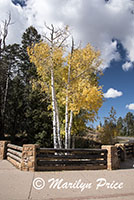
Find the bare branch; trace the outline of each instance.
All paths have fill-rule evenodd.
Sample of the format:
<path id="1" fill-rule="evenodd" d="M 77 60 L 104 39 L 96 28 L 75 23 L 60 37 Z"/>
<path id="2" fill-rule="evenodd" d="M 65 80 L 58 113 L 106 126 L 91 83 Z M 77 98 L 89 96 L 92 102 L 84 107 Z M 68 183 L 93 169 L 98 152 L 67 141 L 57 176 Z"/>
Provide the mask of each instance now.
<path id="1" fill-rule="evenodd" d="M 58 34 L 54 37 L 54 40 L 62 36 L 62 33 L 60 33 Z"/>
<path id="2" fill-rule="evenodd" d="M 60 48 L 65 41 L 66 41 L 69 36 L 69 35 L 65 37 L 61 42 L 59 46 Z"/>
<path id="3" fill-rule="evenodd" d="M 51 40 L 45 35 L 44 34 L 44 38 L 50 42 L 51 44 Z"/>
<path id="4" fill-rule="evenodd" d="M 74 38 L 72 36 L 72 43 L 71 52 L 71 56 L 73 54 L 74 48 Z"/>
<path id="5" fill-rule="evenodd" d="M 56 28 L 56 30 L 53 24 L 51 24 L 51 27 L 49 26 L 45 23 L 45 27 L 46 27 L 50 34 L 50 37 L 48 37 L 46 33 L 44 36 L 44 38 L 53 46 L 61 47 L 63 44 L 67 39 L 70 35 L 68 30 L 68 26 L 64 27 L 63 29 L 59 28 Z"/>
<path id="6" fill-rule="evenodd" d="M 8 28 L 10 24 L 11 26 L 11 13 L 9 13 L 8 18 L 8 20 L 6 20 L 2 23 L 4 23 L 3 34 L 2 42 L 3 44 L 3 49 L 5 49 L 6 45 L 6 40 L 8 33 Z"/>
<path id="7" fill-rule="evenodd" d="M 45 26 L 48 30 L 52 31 L 52 30 L 46 23 L 45 21 Z"/>

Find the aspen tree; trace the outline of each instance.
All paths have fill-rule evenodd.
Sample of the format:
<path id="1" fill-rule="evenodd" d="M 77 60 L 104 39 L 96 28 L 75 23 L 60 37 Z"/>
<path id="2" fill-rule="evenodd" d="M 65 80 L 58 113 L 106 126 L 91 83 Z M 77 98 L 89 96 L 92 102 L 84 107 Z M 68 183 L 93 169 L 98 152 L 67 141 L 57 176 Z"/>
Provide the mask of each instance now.
<path id="1" fill-rule="evenodd" d="M 61 139 L 60 128 L 61 128 L 59 112 L 61 107 L 65 107 L 65 119 L 62 125 L 65 123 L 65 128 L 64 126 L 65 134 L 65 149 L 70 148 L 71 140 L 71 134 L 73 118 L 80 113 L 81 110 L 86 110 L 86 117 L 93 121 L 99 109 L 102 105 L 103 101 L 103 96 L 102 89 L 95 80 L 94 77 L 96 77 L 99 72 L 99 67 L 101 63 L 100 56 L 100 52 L 95 50 L 89 43 L 83 48 L 79 48 L 75 49 L 73 39 L 72 42 L 72 46 L 71 53 L 68 53 L 63 45 L 69 35 L 68 32 L 68 27 L 65 27 L 65 29 L 55 29 L 53 25 L 51 27 L 47 27 L 50 32 L 50 38 L 45 35 L 46 41 L 41 41 L 39 44 L 35 44 L 32 48 L 28 48 L 28 53 L 30 57 L 31 62 L 34 62 L 37 68 L 37 72 L 40 78 L 38 82 L 41 86 L 41 89 L 46 91 L 52 100 L 53 122 L 53 134 L 54 148 L 61 148 Z"/>
<path id="2" fill-rule="evenodd" d="M 66 82 L 67 82 L 66 93 L 66 112 L 65 116 L 66 120 L 65 127 L 65 148 L 70 148 L 70 144 L 71 132 L 73 116 L 79 114 L 80 110 L 83 109 L 89 112 L 87 112 L 87 113 L 91 119 L 92 120 L 93 120 L 98 111 L 98 110 L 101 106 L 103 101 L 103 95 L 101 89 L 98 85 L 94 83 L 94 78 L 93 80 L 92 75 L 96 76 L 99 71 L 99 67 L 101 63 L 101 60 L 99 59 L 100 53 L 99 51 L 95 51 L 91 45 L 89 44 L 84 48 L 82 48 L 74 49 L 74 43 L 72 40 L 72 50 L 70 54 L 68 54 L 67 59 L 66 57 L 67 61 L 68 74 Z M 70 121 L 68 118 L 70 112 Z"/>
<path id="3" fill-rule="evenodd" d="M 49 30 L 50 34 L 50 38 L 46 35 L 43 37 L 45 37 L 45 41 L 32 47 L 34 48 L 28 48 L 28 51 L 31 61 L 34 62 L 37 67 L 37 71 L 40 77 L 42 78 L 41 83 L 41 84 L 45 90 L 46 89 L 49 93 L 51 93 L 52 104 L 53 118 L 53 138 L 54 148 L 60 148 L 62 147 L 60 133 L 60 128 L 59 111 L 57 99 L 56 94 L 56 82 L 55 77 L 59 76 L 59 71 L 63 64 L 64 58 L 63 60 L 63 55 L 64 49 L 63 51 L 64 44 L 69 35 L 68 30 L 68 26 L 62 29 L 58 29 L 56 30 L 52 24 L 49 28 L 46 24 L 46 28 Z M 45 84 L 43 86 L 42 82 L 43 83 Z M 50 90 L 51 87 L 51 92 Z"/>

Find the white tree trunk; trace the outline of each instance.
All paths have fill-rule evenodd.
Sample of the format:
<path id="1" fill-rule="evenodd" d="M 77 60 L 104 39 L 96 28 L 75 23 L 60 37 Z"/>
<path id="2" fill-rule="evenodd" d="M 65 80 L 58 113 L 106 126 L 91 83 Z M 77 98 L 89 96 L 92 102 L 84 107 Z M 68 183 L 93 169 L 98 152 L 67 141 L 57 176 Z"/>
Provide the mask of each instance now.
<path id="1" fill-rule="evenodd" d="M 73 118 L 73 111 L 71 109 L 70 114 L 70 118 L 68 130 L 68 148 L 70 148 L 71 142 L 71 131 Z"/>
<path id="2" fill-rule="evenodd" d="M 53 138 L 54 148 L 57 148 L 57 138 L 56 123 L 57 119 L 56 112 L 56 106 L 55 101 L 56 103 L 55 98 L 55 94 L 54 79 L 54 73 L 52 68 L 51 70 L 51 84 L 52 98 L 52 102 L 53 116 Z"/>
<path id="3" fill-rule="evenodd" d="M 69 98 L 68 93 L 70 85 L 71 68 L 71 65 L 69 65 L 68 70 L 68 81 L 66 90 L 67 94 L 66 95 L 66 99 L 65 114 L 65 149 L 70 148 L 71 138 L 71 131 L 72 123 L 73 113 L 74 112 L 70 111 L 70 123 L 69 120 L 69 113 L 68 115 L 69 110 L 68 112 Z M 74 41 L 72 37 L 72 44 L 71 53 L 71 57 L 72 57 L 74 49 Z"/>
<path id="4" fill-rule="evenodd" d="M 68 147 L 68 95 L 66 96 L 66 100 L 65 113 L 65 149 L 69 148 Z"/>
<path id="5" fill-rule="evenodd" d="M 57 134 L 58 144 L 58 148 L 60 148 L 61 150 L 62 147 L 60 133 L 60 127 L 59 114 L 57 103 L 57 101 L 55 102 L 56 106 L 56 118 L 57 122 L 56 120 L 57 124 Z"/>

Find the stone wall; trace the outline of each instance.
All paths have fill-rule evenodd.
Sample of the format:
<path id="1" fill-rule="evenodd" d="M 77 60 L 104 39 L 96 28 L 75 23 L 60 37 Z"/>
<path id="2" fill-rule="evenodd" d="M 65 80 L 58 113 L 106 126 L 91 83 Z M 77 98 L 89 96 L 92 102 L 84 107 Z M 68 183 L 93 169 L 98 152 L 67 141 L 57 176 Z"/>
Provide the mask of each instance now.
<path id="1" fill-rule="evenodd" d="M 36 169 L 36 165 L 37 165 L 36 161 L 37 149 L 39 147 L 38 145 L 26 144 L 27 145 L 23 145 L 22 157 L 21 166 L 21 170 L 24 171 L 35 171 Z"/>
<path id="2" fill-rule="evenodd" d="M 107 154 L 107 169 L 110 170 L 118 169 L 120 166 L 120 162 L 118 156 L 117 147 L 113 145 L 104 145 L 100 148 L 105 149 L 107 149 L 108 153 Z"/>
<path id="3" fill-rule="evenodd" d="M 9 141 L 0 141 L 0 160 L 6 159 L 6 154 L 7 144 L 11 142 Z"/>

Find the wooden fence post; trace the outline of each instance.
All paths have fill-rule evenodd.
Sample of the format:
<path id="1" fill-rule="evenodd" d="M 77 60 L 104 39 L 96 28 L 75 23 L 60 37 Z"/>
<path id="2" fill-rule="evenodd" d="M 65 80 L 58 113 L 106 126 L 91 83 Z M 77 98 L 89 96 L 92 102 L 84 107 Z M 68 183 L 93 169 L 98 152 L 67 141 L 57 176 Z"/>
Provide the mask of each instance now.
<path id="1" fill-rule="evenodd" d="M 39 145 L 33 144 L 27 144 L 23 145 L 22 157 L 21 166 L 21 170 L 24 171 L 35 171 L 36 169 L 36 163 L 37 165 L 36 160 L 37 152 L 37 148 L 39 148 Z"/>
<path id="2" fill-rule="evenodd" d="M 0 160 L 2 160 L 6 158 L 7 146 L 8 143 L 9 145 L 10 141 L 0 141 Z"/>
<path id="3" fill-rule="evenodd" d="M 117 151 L 117 147 L 113 145 L 102 145 L 101 149 L 102 148 L 103 149 L 107 149 L 108 153 L 107 154 L 107 169 L 110 170 L 118 169 L 120 165 Z"/>

